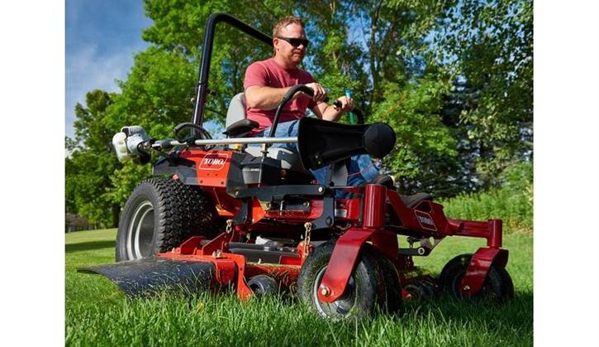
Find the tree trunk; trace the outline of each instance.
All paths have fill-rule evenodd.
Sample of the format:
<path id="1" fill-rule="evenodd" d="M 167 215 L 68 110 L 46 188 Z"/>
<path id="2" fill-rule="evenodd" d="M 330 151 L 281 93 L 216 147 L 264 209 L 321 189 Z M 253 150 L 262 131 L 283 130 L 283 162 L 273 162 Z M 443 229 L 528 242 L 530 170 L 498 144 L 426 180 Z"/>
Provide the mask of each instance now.
<path id="1" fill-rule="evenodd" d="M 118 228 L 120 210 L 120 206 L 118 205 L 113 205 L 112 208 L 112 228 Z"/>

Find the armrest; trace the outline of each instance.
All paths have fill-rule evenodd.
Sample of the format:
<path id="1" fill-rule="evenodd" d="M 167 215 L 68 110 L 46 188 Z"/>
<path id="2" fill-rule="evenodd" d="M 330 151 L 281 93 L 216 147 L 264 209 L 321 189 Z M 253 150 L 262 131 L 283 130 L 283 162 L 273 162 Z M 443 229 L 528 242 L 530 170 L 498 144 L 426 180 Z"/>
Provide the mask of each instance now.
<path id="1" fill-rule="evenodd" d="M 245 118 L 247 119 L 242 119 L 234 123 L 227 127 L 223 134 L 231 138 L 244 137 L 252 130 L 259 127 L 259 123 L 255 121 Z"/>

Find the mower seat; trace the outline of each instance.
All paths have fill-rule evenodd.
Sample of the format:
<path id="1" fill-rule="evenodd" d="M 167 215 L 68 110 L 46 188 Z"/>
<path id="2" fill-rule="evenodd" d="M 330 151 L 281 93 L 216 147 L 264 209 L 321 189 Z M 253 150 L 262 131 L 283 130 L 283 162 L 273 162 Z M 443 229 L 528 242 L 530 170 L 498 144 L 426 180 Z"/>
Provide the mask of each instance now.
<path id="1" fill-rule="evenodd" d="M 405 205 L 409 208 L 415 208 L 421 201 L 428 200 L 432 200 L 432 195 L 428 193 L 421 192 L 411 195 L 401 195 L 400 193 L 400 197 Z"/>
<path id="2" fill-rule="evenodd" d="M 223 134 L 231 138 L 242 137 L 246 136 L 254 129 L 258 127 L 258 123 L 252 120 L 246 118 L 246 106 L 244 93 L 238 93 L 232 98 L 227 112 L 226 121 L 226 130 Z M 303 168 L 298 154 L 290 150 L 282 148 L 271 148 L 268 149 L 268 157 L 281 161 L 281 167 L 285 169 L 303 172 L 310 172 Z M 262 155 L 261 147 L 253 146 L 249 146 L 245 148 L 245 152 L 253 156 L 257 157 Z"/>
<path id="3" fill-rule="evenodd" d="M 231 99 L 226 116 L 226 130 L 222 133 L 231 138 L 244 137 L 248 135 L 250 131 L 258 127 L 260 125 L 256 122 L 246 118 L 246 110 L 244 93 L 238 93 Z"/>
<path id="4" fill-rule="evenodd" d="M 415 208 L 421 201 L 428 200 L 432 200 L 433 196 L 428 193 L 421 192 L 411 195 L 404 195 L 400 194 L 400 197 L 405 205 L 409 208 Z M 394 181 L 392 177 L 384 174 L 380 174 L 368 183 L 371 184 L 379 184 L 384 186 L 389 189 L 395 189 Z"/>

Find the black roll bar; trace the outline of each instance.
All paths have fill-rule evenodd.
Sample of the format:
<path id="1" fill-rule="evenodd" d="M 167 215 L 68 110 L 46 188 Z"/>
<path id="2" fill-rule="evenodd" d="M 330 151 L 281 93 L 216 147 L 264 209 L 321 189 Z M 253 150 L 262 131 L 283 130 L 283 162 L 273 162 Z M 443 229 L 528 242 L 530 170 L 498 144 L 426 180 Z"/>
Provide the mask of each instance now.
<path id="1" fill-rule="evenodd" d="M 193 112 L 191 122 L 201 126 L 203 125 L 203 116 L 208 88 L 208 81 L 214 37 L 216 24 L 220 22 L 224 22 L 257 39 L 273 47 L 273 45 L 271 37 L 256 29 L 225 13 L 213 13 L 208 19 L 205 26 L 204 41 L 202 49 L 201 63 L 199 71 L 198 84 L 196 88 L 195 106 Z"/>

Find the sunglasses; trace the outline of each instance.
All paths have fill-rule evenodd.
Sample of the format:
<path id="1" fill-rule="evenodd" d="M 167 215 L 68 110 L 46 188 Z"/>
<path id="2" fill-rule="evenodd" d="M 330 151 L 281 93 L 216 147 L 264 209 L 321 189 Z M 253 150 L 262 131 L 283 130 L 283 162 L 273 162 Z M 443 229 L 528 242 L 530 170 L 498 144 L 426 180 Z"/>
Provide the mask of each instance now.
<path id="1" fill-rule="evenodd" d="M 310 42 L 308 39 L 293 38 L 285 37 L 275 37 L 277 38 L 285 41 L 292 45 L 293 47 L 297 47 L 301 45 L 302 45 L 306 48 L 307 48 Z"/>

